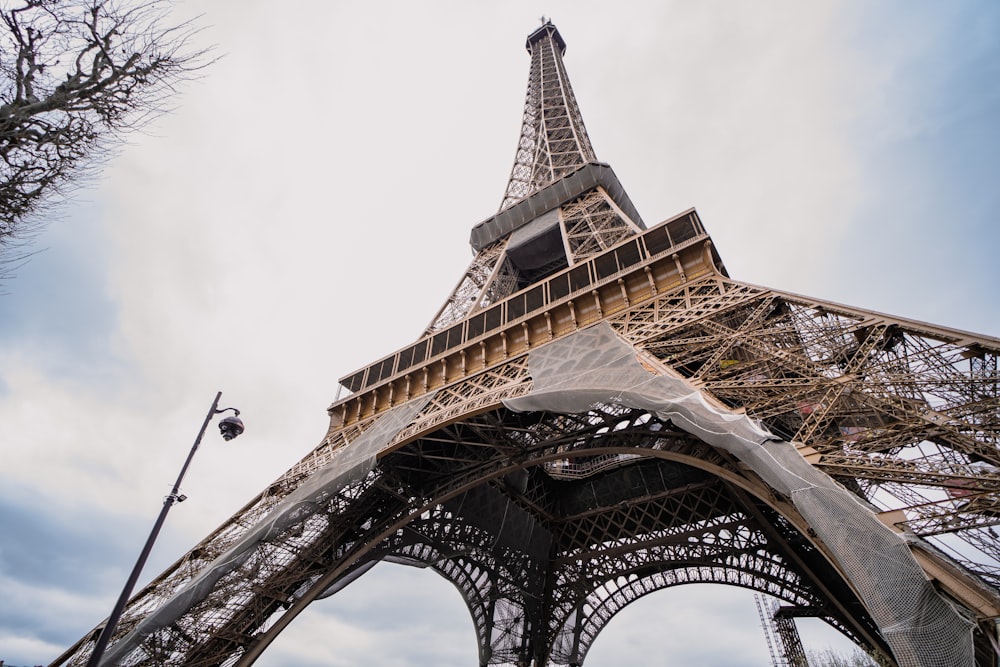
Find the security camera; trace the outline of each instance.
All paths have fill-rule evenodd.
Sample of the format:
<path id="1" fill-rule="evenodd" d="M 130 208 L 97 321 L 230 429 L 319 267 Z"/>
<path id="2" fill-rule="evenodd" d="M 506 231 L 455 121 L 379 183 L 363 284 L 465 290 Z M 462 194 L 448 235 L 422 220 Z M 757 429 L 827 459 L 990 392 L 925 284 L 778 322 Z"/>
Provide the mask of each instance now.
<path id="1" fill-rule="evenodd" d="M 240 435 L 245 430 L 243 422 L 237 416 L 229 416 L 219 421 L 219 426 L 223 439 L 228 441 Z"/>

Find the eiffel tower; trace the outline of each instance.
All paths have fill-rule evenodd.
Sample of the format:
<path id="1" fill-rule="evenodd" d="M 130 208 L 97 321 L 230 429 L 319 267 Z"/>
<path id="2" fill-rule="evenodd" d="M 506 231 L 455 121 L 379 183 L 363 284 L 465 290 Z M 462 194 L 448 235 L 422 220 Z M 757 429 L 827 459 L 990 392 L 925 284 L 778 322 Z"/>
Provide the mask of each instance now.
<path id="1" fill-rule="evenodd" d="M 330 405 L 330 428 L 318 446 L 130 600 L 102 665 L 251 665 L 310 602 L 335 594 L 381 561 L 431 568 L 458 588 L 475 624 L 479 665 L 582 665 L 597 635 L 619 611 L 644 595 L 681 584 L 718 583 L 742 587 L 780 600 L 785 618 L 819 617 L 889 665 L 950 667 L 995 664 L 1000 603 L 1000 550 L 994 526 L 1000 523 L 1000 340 L 732 280 L 694 208 L 646 227 L 610 166 L 597 160 L 564 68 L 565 40 L 549 20 L 526 38 L 531 61 L 522 128 L 511 176 L 498 212 L 472 228 L 473 261 L 418 341 L 340 379 L 349 394 Z M 100 625 L 52 664 L 83 665 L 94 646 Z"/>

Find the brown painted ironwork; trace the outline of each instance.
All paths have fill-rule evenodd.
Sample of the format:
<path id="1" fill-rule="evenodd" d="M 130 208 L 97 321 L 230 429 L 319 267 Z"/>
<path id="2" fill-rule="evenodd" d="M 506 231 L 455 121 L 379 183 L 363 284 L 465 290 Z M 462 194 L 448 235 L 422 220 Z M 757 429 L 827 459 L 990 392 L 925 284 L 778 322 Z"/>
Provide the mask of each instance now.
<path id="1" fill-rule="evenodd" d="M 331 428 L 317 447 L 136 596 L 126 609 L 114 641 L 120 642 L 227 553 L 289 497 L 399 407 L 423 401 L 421 410 L 378 451 L 372 468 L 324 499 L 293 525 L 274 532 L 219 577 L 208 592 L 169 622 L 138 639 L 123 664 L 249 665 L 308 604 L 338 590 L 380 560 L 432 568 L 459 589 L 474 621 L 481 665 L 581 665 L 593 641 L 614 615 L 643 595 L 685 583 L 726 583 L 768 594 L 795 614 L 820 617 L 891 663 L 891 651 L 845 572 L 794 505 L 736 459 L 646 411 L 605 403 L 578 414 L 511 411 L 502 402 L 531 392 L 530 352 L 600 322 L 611 326 L 652 372 L 682 377 L 714 404 L 756 420 L 778 437 L 796 444 L 802 457 L 879 510 L 886 524 L 915 540 L 914 553 L 929 578 L 978 622 L 977 663 L 988 664 L 1000 583 L 1000 555 L 995 532 L 1000 521 L 1000 340 L 740 282 L 730 277 L 694 209 L 645 229 L 607 168 L 596 162 L 560 59 L 566 43 L 549 22 L 528 38 L 532 63 L 518 156 L 500 213 L 477 227 L 481 246 L 470 268 L 420 340 L 341 379 L 351 394 L 330 406 Z M 94 640 L 88 635 L 54 664 L 83 664 Z M 561 201 L 551 186 L 570 182 Z"/>

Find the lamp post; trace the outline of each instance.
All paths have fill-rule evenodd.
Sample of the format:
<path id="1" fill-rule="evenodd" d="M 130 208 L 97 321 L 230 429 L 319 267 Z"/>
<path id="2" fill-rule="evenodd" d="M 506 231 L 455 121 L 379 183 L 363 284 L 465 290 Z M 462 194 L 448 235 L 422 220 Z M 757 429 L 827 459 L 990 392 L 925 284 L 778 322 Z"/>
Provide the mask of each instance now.
<path id="1" fill-rule="evenodd" d="M 221 395 L 221 390 L 216 396 L 175 482 L 169 495 L 165 497 L 163 505 L 136 563 L 106 623 L 99 636 L 88 661 L 87 667 L 97 667 L 117 626 L 122 613 L 154 544 L 171 506 L 176 502 L 181 502 L 187 498 L 179 493 L 181 483 L 210 422 L 215 415 L 231 410 L 235 413 L 221 420 L 219 425 L 222 436 L 226 441 L 233 439 L 242 433 L 244 429 L 242 422 L 238 417 L 239 410 L 232 408 L 217 409 Z"/>

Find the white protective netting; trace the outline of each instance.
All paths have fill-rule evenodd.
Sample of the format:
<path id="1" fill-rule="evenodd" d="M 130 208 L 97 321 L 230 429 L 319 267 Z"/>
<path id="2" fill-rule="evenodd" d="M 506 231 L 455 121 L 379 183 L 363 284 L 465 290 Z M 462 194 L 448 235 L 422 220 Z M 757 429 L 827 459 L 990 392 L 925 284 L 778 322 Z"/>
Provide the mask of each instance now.
<path id="1" fill-rule="evenodd" d="M 791 443 L 780 441 L 745 416 L 708 404 L 701 392 L 682 379 L 651 373 L 638 362 L 636 350 L 615 335 L 609 325 L 601 324 L 549 344 L 529 354 L 529 369 L 534 384 L 530 395 L 505 401 L 508 408 L 521 411 L 583 412 L 596 404 L 614 403 L 651 412 L 740 459 L 774 489 L 790 498 L 850 579 L 902 667 L 974 667 L 972 624 L 933 589 L 903 539 L 881 523 L 872 508 L 804 460 Z M 413 420 L 431 397 L 422 397 L 389 411 L 351 444 L 337 452 L 328 465 L 315 473 L 221 556 L 107 652 L 103 664 L 115 664 L 129 655 L 150 634 L 171 624 L 208 596 L 221 578 L 243 564 L 258 546 L 314 514 L 333 495 L 371 471 L 378 451 Z"/>
<path id="2" fill-rule="evenodd" d="M 638 360 L 636 350 L 602 323 L 530 352 L 528 369 L 534 384 L 530 395 L 505 401 L 507 408 L 522 411 L 584 412 L 597 403 L 612 403 L 649 411 L 739 459 L 777 491 L 790 498 L 849 579 L 892 650 L 900 667 L 974 667 L 973 624 L 936 592 L 902 538 L 879 521 L 873 508 L 808 463 L 789 442 L 781 441 L 742 414 L 709 404 L 701 392 L 683 379 L 650 373 Z"/>
<path id="3" fill-rule="evenodd" d="M 390 410 L 347 446 L 336 451 L 328 464 L 314 473 L 235 543 L 162 605 L 146 617 L 125 637 L 111 646 L 102 659 L 101 665 L 116 665 L 138 647 L 147 636 L 173 623 L 193 607 L 208 597 L 220 579 L 246 562 L 259 546 L 271 540 L 320 511 L 330 498 L 349 485 L 359 481 L 373 469 L 377 454 L 401 430 L 408 425 L 434 395 L 430 394 Z"/>

